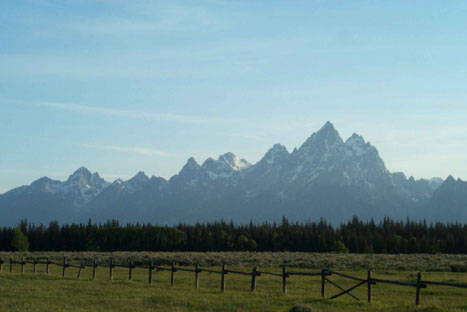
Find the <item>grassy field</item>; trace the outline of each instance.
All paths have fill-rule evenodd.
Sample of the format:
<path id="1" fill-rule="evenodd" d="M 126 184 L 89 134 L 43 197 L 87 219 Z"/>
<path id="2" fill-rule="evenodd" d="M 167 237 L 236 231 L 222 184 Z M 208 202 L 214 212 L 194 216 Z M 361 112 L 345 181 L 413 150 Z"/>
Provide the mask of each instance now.
<path id="1" fill-rule="evenodd" d="M 402 254 L 398 255 L 378 254 L 346 254 L 324 253 L 278 252 L 151 252 L 51 252 L 27 253 L 16 253 L 0 252 L 0 256 L 6 261 L 10 256 L 19 259 L 23 257 L 49 257 L 59 260 L 66 256 L 70 259 L 85 259 L 89 261 L 95 258 L 99 261 L 107 261 L 111 257 L 125 262 L 130 256 L 136 261 L 148 262 L 153 259 L 155 263 L 168 264 L 173 262 L 183 265 L 194 265 L 197 261 L 200 265 L 211 266 L 219 266 L 224 263 L 230 266 L 249 267 L 256 265 L 263 267 L 273 267 L 286 266 L 319 269 L 326 268 L 330 269 L 351 270 L 360 269 L 365 270 L 370 269 L 393 270 L 455 272 L 462 271 L 467 272 L 467 255 L 425 254 Z"/>
<path id="2" fill-rule="evenodd" d="M 347 296 L 332 300 L 322 300 L 320 294 L 320 277 L 294 276 L 288 279 L 288 296 L 282 294 L 281 278 L 265 275 L 258 277 L 256 292 L 250 291 L 251 277 L 231 274 L 226 275 L 226 293 L 220 292 L 220 276 L 216 274 L 200 273 L 200 289 L 194 290 L 194 273 L 178 271 L 175 275 L 175 285 L 170 287 L 170 272 L 153 272 L 153 284 L 148 284 L 148 271 L 143 269 L 134 269 L 132 281 L 128 281 L 128 268 L 114 268 L 114 281 L 108 281 L 109 269 L 98 268 L 96 280 L 92 280 L 92 268 L 84 269 L 78 281 L 76 268 L 68 268 L 66 279 L 61 277 L 61 268 L 52 265 L 50 275 L 45 275 L 45 265 L 39 265 L 37 275 L 32 274 L 32 265 L 27 264 L 25 274 L 20 274 L 20 265 L 14 265 L 14 273 L 9 273 L 8 265 L 4 265 L 3 270 L 0 274 L 0 311 L 289 311 L 295 304 L 311 307 L 313 311 L 467 311 L 467 289 L 432 286 L 422 290 L 421 305 L 416 309 L 414 305 L 415 295 L 415 288 L 380 284 L 373 287 L 373 304 L 366 303 L 366 287 L 357 288 L 353 293 L 361 298 L 363 302 L 358 302 Z M 374 277 L 405 281 L 416 281 L 416 271 L 402 271 L 382 267 L 374 267 Z M 428 280 L 467 283 L 467 273 L 423 271 L 423 279 Z M 355 282 L 332 275 L 331 280 L 346 288 L 353 286 Z M 351 270 L 347 268 L 341 272 L 366 278 L 366 271 L 362 269 Z M 328 297 L 340 291 L 328 284 L 326 291 Z M 108 259 L 108 254 L 86 254 L 85 257 L 97 256 Z M 251 270 L 251 264 L 236 267 L 240 270 Z M 280 273 L 280 268 L 272 266 L 268 270 Z M 59 257 L 64 254 L 49 254 L 49 256 Z M 328 254 L 328 259 L 338 255 Z M 4 259 L 11 255 L 2 254 Z M 145 253 L 141 257 L 145 258 L 149 254 Z M 172 256 L 190 256 L 172 254 Z M 231 259 L 240 255 L 234 254 Z M 132 254 L 136 259 L 139 255 Z M 303 255 L 296 255 L 299 259 Z"/>

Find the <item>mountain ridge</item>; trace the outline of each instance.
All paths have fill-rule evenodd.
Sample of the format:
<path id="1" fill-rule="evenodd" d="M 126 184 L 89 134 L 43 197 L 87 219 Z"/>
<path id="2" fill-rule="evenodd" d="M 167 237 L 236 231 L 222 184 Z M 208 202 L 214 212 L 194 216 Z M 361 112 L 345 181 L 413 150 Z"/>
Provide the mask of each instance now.
<path id="1" fill-rule="evenodd" d="M 208 158 L 201 165 L 191 156 L 180 171 L 169 179 L 154 176 L 150 177 L 140 171 L 133 177 L 125 181 L 118 179 L 111 183 L 83 167 L 79 168 L 63 182 L 43 177 L 26 186 L 19 187 L 0 195 L 0 223 L 12 224 L 25 217 L 31 222 L 45 222 L 56 219 L 67 222 L 92 220 L 99 221 L 114 218 L 124 221 L 146 221 L 169 224 L 183 222 L 207 221 L 218 218 L 230 219 L 243 223 L 251 220 L 262 221 L 276 221 L 284 215 L 294 220 L 325 218 L 332 222 L 342 222 L 356 214 L 361 218 L 406 217 L 467 222 L 467 214 L 463 208 L 467 201 L 461 192 L 452 192 L 452 188 L 464 190 L 464 181 L 450 177 L 444 181 L 438 178 L 416 180 L 401 173 L 392 173 L 387 169 L 376 148 L 356 133 L 344 141 L 331 122 L 327 122 L 323 127 L 313 134 L 298 148 L 289 153 L 284 145 L 274 144 L 257 163 L 251 164 L 229 152 L 221 155 L 216 159 Z M 452 216 L 447 219 L 440 211 L 447 201 L 455 208 L 450 209 Z M 446 196 L 456 197 L 449 201 Z"/>

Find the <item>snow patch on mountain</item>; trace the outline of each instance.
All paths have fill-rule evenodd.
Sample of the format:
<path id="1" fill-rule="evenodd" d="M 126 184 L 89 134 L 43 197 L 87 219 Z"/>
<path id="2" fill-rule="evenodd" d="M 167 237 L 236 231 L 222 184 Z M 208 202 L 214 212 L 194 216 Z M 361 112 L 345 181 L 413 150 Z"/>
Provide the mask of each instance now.
<path id="1" fill-rule="evenodd" d="M 352 156 L 361 157 L 367 153 L 375 150 L 375 148 L 370 145 L 371 144 L 365 142 L 362 136 L 359 135 L 354 133 L 345 143 L 346 148 L 347 146 L 346 153 L 348 156 Z"/>
<path id="2" fill-rule="evenodd" d="M 241 159 L 236 156 L 233 153 L 229 152 L 225 154 L 220 156 L 219 157 L 218 161 L 223 162 L 229 166 L 232 170 L 237 171 L 243 170 L 247 168 L 252 165 L 249 162 L 244 159 Z"/>
<path id="3" fill-rule="evenodd" d="M 86 167 L 81 167 L 71 174 L 67 180 L 63 182 L 50 179 L 46 177 L 41 178 L 33 182 L 30 187 L 26 187 L 22 190 L 29 192 L 30 194 L 39 192 L 43 192 L 56 195 L 65 200 L 70 201 L 72 206 L 76 208 L 79 208 L 85 205 L 103 190 L 110 185 L 110 183 L 101 178 L 98 173 L 91 173 Z"/>
<path id="4" fill-rule="evenodd" d="M 134 206 L 148 216 L 160 216 L 176 206 L 177 213 L 187 215 L 199 214 L 203 220 L 216 213 L 221 217 L 220 209 L 230 217 L 243 214 L 248 218 L 255 215 L 254 210 L 250 216 L 249 209 L 263 209 L 262 214 L 275 213 L 282 215 L 285 211 L 315 217 L 315 213 L 327 213 L 328 206 L 338 210 L 331 212 L 336 219 L 340 214 L 360 212 L 383 215 L 384 208 L 389 212 L 419 205 L 430 199 L 434 191 L 443 184 L 447 190 L 445 196 L 438 191 L 438 198 L 444 198 L 464 187 L 453 178 L 428 180 L 408 178 L 402 173 L 392 173 L 388 171 L 376 148 L 359 135 L 354 134 L 344 142 L 331 122 L 327 122 L 320 130 L 314 133 L 297 149 L 290 154 L 282 144 L 273 145 L 258 162 L 253 165 L 229 152 L 215 159 L 209 158 L 201 165 L 191 156 L 182 169 L 168 181 L 154 176 L 150 178 L 142 171 L 127 181 L 117 179 L 111 184 L 83 167 L 78 169 L 64 183 L 44 177 L 27 186 L 15 189 L 0 196 L 0 200 L 10 205 L 24 194 L 32 194 L 31 207 L 37 194 L 48 194 L 43 197 L 49 200 L 59 199 L 56 210 L 63 206 L 71 207 L 73 212 L 91 212 L 105 206 L 106 218 L 112 218 L 115 206 L 119 206 L 122 213 Z"/>
<path id="5" fill-rule="evenodd" d="M 219 156 L 217 160 L 212 159 L 214 158 L 209 158 L 205 161 L 201 167 L 206 174 L 208 178 L 212 180 L 216 180 L 220 178 L 225 179 L 231 178 L 233 175 L 250 167 L 252 165 L 244 159 L 240 159 L 232 153 L 230 152 Z"/>

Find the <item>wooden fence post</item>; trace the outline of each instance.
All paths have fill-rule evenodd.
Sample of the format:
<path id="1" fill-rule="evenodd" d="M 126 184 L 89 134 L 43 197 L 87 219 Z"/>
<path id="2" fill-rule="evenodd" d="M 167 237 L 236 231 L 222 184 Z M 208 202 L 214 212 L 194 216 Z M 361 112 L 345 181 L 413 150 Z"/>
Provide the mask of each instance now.
<path id="1" fill-rule="evenodd" d="M 10 263 L 9 261 L 10 267 L 10 273 L 14 272 L 13 271 L 13 260 L 10 256 Z"/>
<path id="2" fill-rule="evenodd" d="M 282 288 L 283 294 L 287 295 L 287 269 L 288 268 L 284 267 L 282 269 Z"/>
<path id="3" fill-rule="evenodd" d="M 417 280 L 416 297 L 416 306 L 418 306 L 420 302 L 421 285 L 421 274 L 420 271 L 417 275 Z"/>
<path id="4" fill-rule="evenodd" d="M 225 271 L 226 267 L 224 263 L 222 266 L 221 277 L 221 291 L 224 292 L 225 292 L 225 279 L 226 269 Z"/>
<path id="5" fill-rule="evenodd" d="M 321 274 L 321 294 L 322 298 L 325 298 L 325 275 L 326 277 L 325 271 L 326 270 L 322 269 Z"/>
<path id="6" fill-rule="evenodd" d="M 96 260 L 94 257 L 93 262 L 93 279 L 96 279 L 96 269 L 97 267 Z"/>
<path id="7" fill-rule="evenodd" d="M 171 263 L 171 286 L 175 285 L 174 284 L 174 275 L 175 271 L 174 267 L 174 263 Z"/>
<path id="8" fill-rule="evenodd" d="M 109 278 L 111 282 L 113 279 L 113 258 L 110 258 L 109 261 Z"/>
<path id="9" fill-rule="evenodd" d="M 256 284 L 257 270 L 257 266 L 254 266 L 253 270 L 252 271 L 251 288 L 252 291 L 255 291 L 256 289 Z"/>
<path id="10" fill-rule="evenodd" d="M 131 282 L 132 278 L 132 270 L 133 262 L 131 257 L 129 260 L 129 279 Z"/>
<path id="11" fill-rule="evenodd" d="M 24 273 L 25 260 L 23 256 L 21 259 L 21 273 Z"/>
<path id="12" fill-rule="evenodd" d="M 198 289 L 199 287 L 199 265 L 197 262 L 195 265 L 195 289 Z"/>
<path id="13" fill-rule="evenodd" d="M 33 273 L 36 274 L 36 266 L 37 262 L 36 258 L 33 258 Z"/>
<path id="14" fill-rule="evenodd" d="M 372 271 L 370 270 L 368 270 L 367 277 L 368 280 L 367 285 L 368 303 L 371 303 L 372 301 L 372 291 L 371 287 L 372 283 Z"/>
<path id="15" fill-rule="evenodd" d="M 151 260 L 149 267 L 149 281 L 148 281 L 150 285 L 152 282 L 152 276 L 153 264 L 153 260 Z"/>
<path id="16" fill-rule="evenodd" d="M 48 256 L 46 259 L 46 273 L 48 276 L 49 272 L 49 264 L 50 262 Z"/>
<path id="17" fill-rule="evenodd" d="M 63 260 L 63 266 L 62 277 L 64 278 L 66 274 L 67 261 L 67 257 L 65 256 Z"/>
<path id="18" fill-rule="evenodd" d="M 84 265 L 83 260 L 81 260 L 80 265 L 78 272 L 78 274 L 77 278 L 80 279 L 81 273 L 81 271 Z"/>

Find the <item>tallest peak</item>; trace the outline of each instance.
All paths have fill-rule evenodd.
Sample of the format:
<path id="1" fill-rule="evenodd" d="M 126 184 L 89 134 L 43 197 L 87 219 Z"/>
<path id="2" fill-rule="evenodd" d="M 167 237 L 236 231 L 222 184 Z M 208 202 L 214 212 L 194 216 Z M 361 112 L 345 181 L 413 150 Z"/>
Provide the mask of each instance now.
<path id="1" fill-rule="evenodd" d="M 327 121 L 321 128 L 320 130 L 316 132 L 316 136 L 317 135 L 320 137 L 326 137 L 331 136 L 336 137 L 340 137 L 338 132 L 334 126 L 330 121 Z"/>
<path id="2" fill-rule="evenodd" d="M 319 131 L 320 132 L 336 131 L 336 130 L 333 124 L 329 121 L 327 121 Z"/>
<path id="3" fill-rule="evenodd" d="M 336 146 L 343 144 L 343 141 L 338 132 L 332 123 L 328 121 L 324 125 L 320 130 L 310 136 L 300 149 L 303 149 L 307 150 L 311 148 L 314 149 L 320 149 L 327 150 L 331 147 L 335 145 Z"/>

